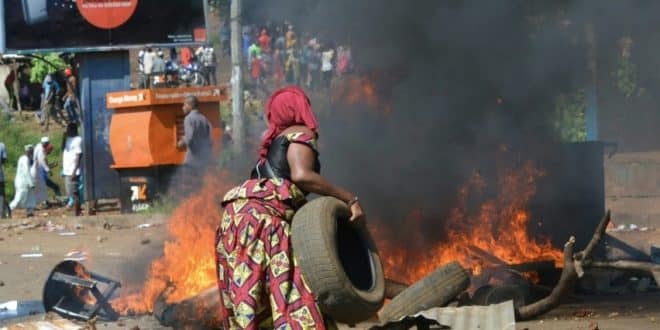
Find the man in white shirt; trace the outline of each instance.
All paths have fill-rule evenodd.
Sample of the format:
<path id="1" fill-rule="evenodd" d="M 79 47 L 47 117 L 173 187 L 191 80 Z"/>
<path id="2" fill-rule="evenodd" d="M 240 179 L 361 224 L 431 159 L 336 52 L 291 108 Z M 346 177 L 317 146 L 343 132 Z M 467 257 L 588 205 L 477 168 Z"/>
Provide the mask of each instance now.
<path id="1" fill-rule="evenodd" d="M 50 139 L 44 135 L 34 149 L 33 160 L 33 164 L 31 168 L 31 175 L 32 175 L 35 187 L 34 192 L 34 196 L 36 204 L 47 203 L 48 197 L 46 183 L 46 177 L 50 171 L 46 158 L 46 149 L 50 143 Z"/>
<path id="2" fill-rule="evenodd" d="M 324 88 L 329 88 L 331 83 L 333 72 L 334 65 L 333 67 L 334 50 L 330 47 L 322 52 L 322 59 L 321 57 L 322 62 L 321 66 L 322 76 L 322 84 Z"/>
<path id="3" fill-rule="evenodd" d="M 153 67 L 154 61 L 156 58 L 156 53 L 149 47 L 146 51 L 143 59 L 144 73 L 146 77 L 146 88 L 150 88 L 151 86 L 151 78 L 153 71 Z"/>
<path id="4" fill-rule="evenodd" d="M 18 160 L 15 179 L 15 195 L 13 200 L 10 205 L 12 211 L 18 208 L 25 208 L 27 211 L 27 217 L 33 216 L 33 211 L 36 205 L 33 192 L 34 186 L 34 182 L 30 170 L 31 165 L 33 158 L 33 153 L 34 149 L 32 145 L 27 145 L 24 147 L 25 153 Z"/>
<path id="5" fill-rule="evenodd" d="M 80 200 L 78 192 L 81 170 L 80 172 L 82 149 L 82 139 L 78 134 L 78 129 L 77 124 L 73 123 L 68 124 L 64 139 L 62 148 L 63 152 L 62 162 L 63 162 L 62 172 L 64 179 L 66 192 L 70 203 L 67 207 L 73 207 L 75 216 L 81 215 Z"/>

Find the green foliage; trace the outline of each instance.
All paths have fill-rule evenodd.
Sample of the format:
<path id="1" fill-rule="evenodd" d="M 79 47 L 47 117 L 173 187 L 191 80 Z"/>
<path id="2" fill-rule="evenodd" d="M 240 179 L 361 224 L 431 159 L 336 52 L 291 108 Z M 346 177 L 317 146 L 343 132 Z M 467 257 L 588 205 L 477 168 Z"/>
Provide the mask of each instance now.
<path id="1" fill-rule="evenodd" d="M 171 197 L 164 196 L 157 199 L 152 203 L 151 207 L 143 211 L 139 212 L 140 214 L 147 215 L 168 214 L 172 214 L 174 210 L 175 210 L 177 206 L 177 202 Z"/>
<path id="2" fill-rule="evenodd" d="M 231 123 L 232 119 L 232 106 L 231 102 L 221 102 L 220 107 L 220 119 L 226 123 Z"/>
<path id="3" fill-rule="evenodd" d="M 30 81 L 34 83 L 40 83 L 43 81 L 47 74 L 51 74 L 57 71 L 63 70 L 66 66 L 65 61 L 60 57 L 58 53 L 50 53 L 44 56 L 43 55 L 43 60 L 38 58 L 33 58 L 31 62 L 32 62 L 32 66 L 30 78 Z"/>
<path id="4" fill-rule="evenodd" d="M 41 136 L 45 135 L 49 136 L 54 148 L 52 153 L 48 156 L 48 162 L 58 164 L 58 167 L 54 168 L 51 179 L 57 183 L 63 190 L 62 180 L 59 174 L 61 167 L 61 159 L 62 153 L 61 146 L 62 132 L 51 132 L 43 135 L 39 130 L 38 126 L 31 123 L 16 121 L 4 113 L 0 117 L 0 142 L 4 143 L 7 151 L 8 161 L 4 166 L 5 182 L 5 187 L 8 198 L 12 197 L 14 193 L 14 185 L 13 183 L 18 159 L 24 152 L 24 145 L 29 144 L 35 144 L 39 142 Z"/>
<path id="5" fill-rule="evenodd" d="M 633 96 L 638 89 L 637 82 L 637 69 L 635 64 L 634 64 L 629 56 L 621 57 L 615 72 L 616 84 L 617 88 L 622 92 L 625 97 L 629 98 Z"/>
<path id="6" fill-rule="evenodd" d="M 586 112 L 586 99 L 584 90 L 580 90 L 574 93 L 561 93 L 556 99 L 554 122 L 554 127 L 562 142 L 574 142 L 585 141 L 587 136 L 585 110 Z"/>

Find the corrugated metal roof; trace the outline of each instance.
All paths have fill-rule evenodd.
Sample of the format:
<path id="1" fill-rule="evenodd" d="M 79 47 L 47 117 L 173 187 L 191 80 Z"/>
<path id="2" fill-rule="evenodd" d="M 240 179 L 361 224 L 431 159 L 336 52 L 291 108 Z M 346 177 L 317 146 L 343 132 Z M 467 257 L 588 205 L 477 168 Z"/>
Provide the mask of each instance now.
<path id="1" fill-rule="evenodd" d="M 437 321 L 442 325 L 450 326 L 452 330 L 515 330 L 515 317 L 513 301 L 508 301 L 503 303 L 486 306 L 472 306 L 435 308 L 423 311 L 415 315 L 424 317 L 424 318 Z"/>

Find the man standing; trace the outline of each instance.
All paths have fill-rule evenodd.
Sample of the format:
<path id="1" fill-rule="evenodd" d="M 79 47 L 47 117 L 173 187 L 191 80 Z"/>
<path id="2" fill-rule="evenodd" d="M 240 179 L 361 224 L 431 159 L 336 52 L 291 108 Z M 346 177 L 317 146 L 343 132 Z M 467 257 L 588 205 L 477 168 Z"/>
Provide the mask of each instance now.
<path id="1" fill-rule="evenodd" d="M 138 56 L 138 67 L 139 79 L 139 83 L 138 85 L 140 89 L 146 88 L 146 79 L 145 72 L 144 59 L 146 52 L 146 48 L 144 48 L 139 51 Z"/>
<path id="2" fill-rule="evenodd" d="M 78 106 L 76 88 L 77 90 L 77 80 L 73 73 L 72 68 L 66 68 L 64 71 L 67 81 L 67 88 L 66 93 L 64 99 L 64 108 L 67 113 L 68 118 L 69 122 L 78 122 L 78 117 L 77 104 Z"/>
<path id="3" fill-rule="evenodd" d="M 191 66 L 192 56 L 192 52 L 189 47 L 183 47 L 181 50 L 181 55 L 180 53 L 181 61 L 181 66 L 185 68 L 187 68 L 190 64 Z"/>
<path id="4" fill-rule="evenodd" d="M 182 108 L 185 115 L 184 124 L 184 134 L 181 139 L 177 141 L 177 147 L 186 149 L 186 156 L 183 166 L 179 168 L 174 176 L 170 185 L 175 188 L 170 190 L 170 195 L 176 200 L 182 200 L 195 190 L 199 189 L 204 175 L 204 171 L 212 158 L 211 125 L 207 118 L 198 111 L 198 99 L 191 95 L 186 97 Z"/>
<path id="5" fill-rule="evenodd" d="M 43 91 L 42 105 L 41 120 L 41 124 L 45 126 L 45 130 L 48 131 L 50 122 L 51 115 L 55 116 L 54 120 L 59 120 L 57 113 L 57 108 L 58 94 L 60 90 L 60 86 L 50 74 L 46 75 L 46 76 L 42 85 Z"/>
<path id="6" fill-rule="evenodd" d="M 78 133 L 78 126 L 74 122 L 67 125 L 67 130 L 63 139 L 62 147 L 63 153 L 62 161 L 63 163 L 62 173 L 64 177 L 66 194 L 69 198 L 69 202 L 67 208 L 73 207 L 75 217 L 81 215 L 80 198 L 78 192 L 81 172 L 80 169 L 82 150 L 82 140 Z"/>
<path id="7" fill-rule="evenodd" d="M 5 188 L 5 181 L 3 169 L 4 164 L 8 161 L 7 157 L 5 145 L 0 141 L 0 219 L 11 216 L 10 215 L 5 206 L 6 205 Z"/>
<path id="8" fill-rule="evenodd" d="M 164 58 L 164 54 L 160 48 L 157 52 L 157 56 L 154 59 L 152 67 L 152 74 L 154 78 L 152 82 L 153 87 L 162 87 L 165 83 L 166 64 Z"/>
<path id="9" fill-rule="evenodd" d="M 198 99 L 194 96 L 190 95 L 186 97 L 182 108 L 185 115 L 184 124 L 184 135 L 177 143 L 177 147 L 186 149 L 187 151 L 184 166 L 191 167 L 197 169 L 202 169 L 206 167 L 211 157 L 212 148 L 211 133 L 211 125 L 208 119 L 198 111 Z"/>
<path id="10" fill-rule="evenodd" d="M 203 73 L 205 77 L 207 84 L 212 85 L 217 85 L 216 72 L 216 58 L 214 48 L 210 44 L 206 44 L 205 46 L 200 46 L 196 52 L 196 56 L 200 59 L 202 66 Z"/>
<path id="11" fill-rule="evenodd" d="M 25 152 L 18 160 L 15 179 L 15 196 L 9 207 L 12 211 L 18 208 L 25 208 L 27 211 L 27 217 L 32 217 L 34 209 L 36 205 L 33 192 L 35 186 L 30 171 L 31 164 L 33 159 L 33 152 L 34 150 L 32 145 L 27 145 L 23 147 Z"/>
<path id="12" fill-rule="evenodd" d="M 33 163 L 31 168 L 31 172 L 35 188 L 34 191 L 34 195 L 36 206 L 44 202 L 48 207 L 48 197 L 46 183 L 46 179 L 50 170 L 50 168 L 47 163 L 46 156 L 46 149 L 50 143 L 49 138 L 44 135 L 34 149 L 33 158 Z"/>
<path id="13" fill-rule="evenodd" d="M 150 88 L 151 86 L 151 79 L 153 68 L 154 61 L 156 57 L 156 55 L 152 49 L 152 48 L 148 47 L 145 52 L 143 61 L 145 80 L 145 88 Z"/>

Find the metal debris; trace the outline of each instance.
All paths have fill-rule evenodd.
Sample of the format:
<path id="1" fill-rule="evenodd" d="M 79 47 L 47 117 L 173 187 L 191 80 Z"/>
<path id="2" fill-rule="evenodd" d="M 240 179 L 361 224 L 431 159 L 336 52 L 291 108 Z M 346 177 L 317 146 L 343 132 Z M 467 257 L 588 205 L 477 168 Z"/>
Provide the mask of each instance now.
<path id="1" fill-rule="evenodd" d="M 453 330 L 491 329 L 508 330 L 515 330 L 515 317 L 513 301 L 508 301 L 503 303 L 486 306 L 443 307 L 441 308 L 433 308 L 408 317 L 401 321 L 397 322 L 393 322 L 385 325 L 385 329 L 395 326 L 400 323 L 406 322 L 407 319 L 411 318 L 415 319 L 421 317 L 428 320 L 436 322 Z"/>

